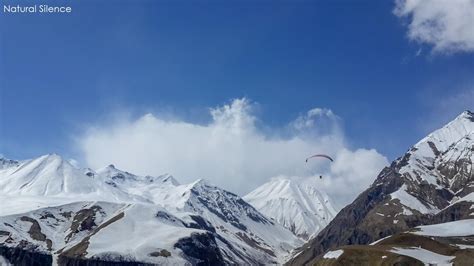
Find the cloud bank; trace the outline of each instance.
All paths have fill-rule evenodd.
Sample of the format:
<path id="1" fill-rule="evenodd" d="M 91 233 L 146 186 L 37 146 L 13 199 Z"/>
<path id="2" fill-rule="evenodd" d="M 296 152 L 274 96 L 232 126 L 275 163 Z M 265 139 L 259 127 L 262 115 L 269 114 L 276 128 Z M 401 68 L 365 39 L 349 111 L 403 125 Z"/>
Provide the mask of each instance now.
<path id="1" fill-rule="evenodd" d="M 433 45 L 433 52 L 445 52 L 449 53 L 456 52 L 474 52 L 474 32 L 473 28 L 474 22 L 474 0 L 396 0 L 395 5 L 394 14 L 401 18 L 405 17 L 409 19 L 408 28 L 408 35 L 409 39 L 422 43 Z"/>
<path id="2" fill-rule="evenodd" d="M 374 180 L 378 172 L 388 163 L 386 158 L 374 150 L 360 149 L 350 150 L 340 125 L 341 121 L 330 109 L 315 108 L 288 123 L 285 127 L 263 131 L 253 113 L 254 105 L 248 99 L 236 99 L 228 104 L 210 109 L 211 122 L 204 124 L 197 124 L 176 119 L 172 120 L 161 118 L 152 114 L 147 114 L 135 120 L 125 118 L 110 124 L 99 124 L 86 130 L 79 140 L 79 147 L 87 164 L 95 169 L 111 163 L 122 169 L 144 175 L 172 174 L 181 182 L 190 182 L 200 178 L 204 178 L 217 185 L 242 195 L 250 191 L 275 176 L 315 176 L 319 181 L 319 175 L 323 175 L 320 185 L 340 204 L 344 204 L 351 200 Z M 323 160 L 313 160 L 309 163 L 304 162 L 305 157 L 315 153 L 328 153 L 336 160 L 333 164 Z"/>

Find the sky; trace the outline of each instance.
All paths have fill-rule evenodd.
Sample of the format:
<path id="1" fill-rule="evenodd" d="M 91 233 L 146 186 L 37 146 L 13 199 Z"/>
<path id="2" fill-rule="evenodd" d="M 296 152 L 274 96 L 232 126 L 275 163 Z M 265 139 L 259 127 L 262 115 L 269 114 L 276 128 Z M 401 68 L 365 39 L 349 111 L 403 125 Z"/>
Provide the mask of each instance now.
<path id="1" fill-rule="evenodd" d="M 327 174 L 341 177 L 341 182 L 350 182 L 341 176 L 356 175 L 355 182 L 363 187 L 369 184 L 381 167 L 399 156 L 426 134 L 448 122 L 464 110 L 474 108 L 474 2 L 469 0 L 343 1 L 161 1 L 139 0 L 99 1 L 84 0 L 46 1 L 40 3 L 70 4 L 74 10 L 70 15 L 20 14 L 0 14 L 0 154 L 8 158 L 24 159 L 54 152 L 76 160 L 79 164 L 94 167 L 112 163 L 141 174 L 158 174 L 164 171 L 177 175 L 179 181 L 203 176 L 225 187 L 241 193 L 275 175 Z M 318 163 L 312 167 L 297 165 L 306 155 L 322 151 L 346 161 L 346 167 Z M 2 4 L 19 3 L 12 0 L 4 0 Z M 32 5 L 38 1 L 20 1 Z"/>

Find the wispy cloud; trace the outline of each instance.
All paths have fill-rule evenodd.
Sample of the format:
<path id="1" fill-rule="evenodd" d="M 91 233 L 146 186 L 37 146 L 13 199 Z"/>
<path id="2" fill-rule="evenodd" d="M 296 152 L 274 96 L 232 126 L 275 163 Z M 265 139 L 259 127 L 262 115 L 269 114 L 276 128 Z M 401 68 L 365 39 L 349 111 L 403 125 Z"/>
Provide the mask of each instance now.
<path id="1" fill-rule="evenodd" d="M 474 52 L 474 32 L 473 28 L 474 22 L 474 1 L 469 0 L 396 0 L 395 5 L 394 14 L 401 18 L 408 18 L 408 35 L 409 39 L 420 43 L 424 43 L 433 46 L 433 51 L 446 53 L 461 52 Z"/>
<path id="2" fill-rule="evenodd" d="M 204 178 L 231 191 L 242 194 L 278 175 L 299 176 L 325 175 L 320 183 L 330 195 L 337 197 L 338 204 L 344 204 L 351 200 L 372 182 L 380 169 L 388 163 L 385 157 L 374 150 L 360 149 L 350 150 L 340 125 L 341 121 L 330 109 L 315 108 L 289 122 L 286 127 L 262 131 L 253 112 L 254 106 L 248 99 L 236 99 L 228 104 L 210 109 L 211 122 L 204 124 L 191 123 L 176 119 L 170 120 L 151 114 L 147 114 L 135 120 L 127 118 L 113 123 L 99 124 L 88 129 L 79 139 L 79 147 L 88 165 L 97 168 L 112 163 L 121 168 L 141 174 L 157 175 L 169 172 L 183 182 L 189 182 L 199 178 Z M 335 158 L 335 162 L 331 165 L 324 161 L 316 160 L 307 165 L 303 160 L 313 153 L 327 153 Z"/>

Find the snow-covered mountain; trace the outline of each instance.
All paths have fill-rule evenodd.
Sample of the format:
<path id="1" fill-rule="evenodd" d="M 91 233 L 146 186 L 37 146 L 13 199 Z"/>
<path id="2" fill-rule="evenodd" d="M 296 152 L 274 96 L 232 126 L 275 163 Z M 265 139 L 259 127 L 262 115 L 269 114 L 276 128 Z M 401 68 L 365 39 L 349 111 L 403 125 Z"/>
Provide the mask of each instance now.
<path id="1" fill-rule="evenodd" d="M 457 202 L 461 202 L 474 191 L 473 167 L 474 157 L 474 114 L 468 111 L 466 111 L 442 128 L 433 132 L 413 146 L 405 155 L 394 163 L 399 165 L 399 172 L 406 181 L 406 185 L 391 195 L 392 199 L 398 199 L 402 205 L 411 207 L 422 213 L 435 213 L 444 208 Z M 405 193 L 419 195 L 422 202 L 418 203 L 406 195 Z M 444 193 L 445 195 L 437 198 L 437 193 Z"/>
<path id="2" fill-rule="evenodd" d="M 245 196 L 243 198 L 266 216 L 271 218 L 290 230 L 297 236 L 304 240 L 307 240 L 316 234 L 321 230 L 333 219 L 337 212 L 327 194 L 317 189 L 314 178 L 284 177 L 276 177 L 256 189 Z"/>
<path id="3" fill-rule="evenodd" d="M 354 202 L 342 209 L 329 225 L 324 229 L 313 239 L 303 246 L 298 254 L 290 263 L 297 265 L 314 263 L 327 251 L 343 245 L 367 244 L 376 240 L 405 231 L 416 226 L 449 222 L 464 219 L 474 219 L 474 209 L 474 113 L 465 111 L 448 124 L 425 137 L 408 150 L 404 155 L 393 162 L 390 166 L 383 169 L 374 182 L 367 190 L 360 194 Z"/>
<path id="4" fill-rule="evenodd" d="M 0 158 L 0 261 L 20 265 L 101 265 L 104 261 L 125 263 L 130 262 L 146 264 L 236 264 L 240 265 L 281 264 L 292 254 L 297 254 L 287 263 L 297 265 L 334 263 L 353 264 L 367 258 L 370 263 L 386 259 L 399 263 L 419 263 L 419 259 L 406 255 L 430 252 L 449 257 L 450 261 L 463 262 L 474 258 L 474 253 L 450 245 L 468 246 L 474 244 L 467 231 L 459 240 L 450 234 L 446 240 L 434 235 L 420 236 L 411 230 L 416 227 L 423 232 L 434 227 L 417 227 L 422 225 L 439 224 L 437 228 L 449 228 L 449 222 L 474 218 L 474 114 L 466 111 L 445 126 L 421 140 L 377 176 L 373 184 L 352 203 L 344 208 L 331 220 L 335 212 L 328 197 L 313 184 L 310 179 L 276 178 L 258 188 L 243 199 L 232 193 L 201 180 L 182 185 L 169 174 L 155 177 L 134 175 L 110 165 L 99 170 L 79 169 L 55 153 L 23 162 Z M 421 240 L 419 250 L 401 250 L 398 245 Z M 311 239 L 295 253 L 294 248 L 301 246 L 305 238 Z M 373 241 L 387 238 L 370 246 Z M 433 244 L 443 249 L 433 249 Z M 382 255 L 373 259 L 372 254 Z M 448 258 L 439 257 L 444 263 Z"/>
<path id="5" fill-rule="evenodd" d="M 201 262 L 216 264 L 272 264 L 284 262 L 295 247 L 303 242 L 281 225 L 270 220 L 241 198 L 234 194 L 207 183 L 203 180 L 181 185 L 170 174 L 156 177 L 135 175 L 118 169 L 111 165 L 99 170 L 78 169 L 55 153 L 27 161 L 10 163 L 0 170 L 0 200 L 2 204 L 0 211 L 0 255 L 14 263 L 33 264 L 35 259 L 42 265 L 48 265 L 54 261 L 64 265 L 98 260 L 115 261 L 128 261 L 157 264 L 195 264 Z M 10 252 L 19 249 L 21 253 Z"/>
<path id="6" fill-rule="evenodd" d="M 119 202 L 128 201 L 135 201 L 139 199 L 134 195 L 128 194 L 91 176 L 85 174 L 82 170 L 75 167 L 65 160 L 56 154 L 49 154 L 14 165 L 0 170 L 0 195 L 39 197 L 49 197 L 69 199 L 75 201 L 80 199 L 87 200 L 99 200 Z M 144 198 L 140 200 L 146 201 Z"/>

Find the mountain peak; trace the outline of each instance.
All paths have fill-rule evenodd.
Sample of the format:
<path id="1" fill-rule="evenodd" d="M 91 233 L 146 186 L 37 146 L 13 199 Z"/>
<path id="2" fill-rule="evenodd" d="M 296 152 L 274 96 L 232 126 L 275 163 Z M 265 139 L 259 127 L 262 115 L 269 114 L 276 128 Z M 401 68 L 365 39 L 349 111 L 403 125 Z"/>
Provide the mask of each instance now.
<path id="1" fill-rule="evenodd" d="M 49 165 L 52 167 L 56 167 L 60 168 L 65 167 L 69 169 L 73 169 L 78 170 L 75 166 L 61 156 L 56 153 L 50 153 L 31 160 L 31 162 L 35 161 L 40 163 L 44 165 Z"/>
<path id="2" fill-rule="evenodd" d="M 131 175 L 131 174 L 125 171 L 121 170 L 117 168 L 116 168 L 114 164 L 109 164 L 108 166 L 98 169 L 95 171 L 99 174 L 103 174 L 107 173 L 112 174 L 124 174 Z"/>
<path id="3" fill-rule="evenodd" d="M 466 110 L 463 112 L 455 118 L 452 122 L 464 123 L 471 124 L 469 123 L 474 123 L 474 113 L 469 110 Z"/>
<path id="4" fill-rule="evenodd" d="M 51 153 L 29 160 L 23 162 L 13 171 L 8 171 L 0 182 L 1 191 L 6 194 L 32 195 L 34 196 L 65 195 L 70 193 L 85 194 L 96 191 L 95 184 L 91 182 L 91 179 L 86 178 L 85 174 L 67 161 L 57 154 Z"/>
<path id="5" fill-rule="evenodd" d="M 209 182 L 204 179 L 200 178 L 195 181 L 191 183 L 190 184 L 191 187 L 195 187 L 210 186 Z"/>
<path id="6" fill-rule="evenodd" d="M 96 173 L 102 178 L 111 182 L 119 182 L 132 181 L 136 181 L 140 178 L 139 177 L 126 171 L 121 170 L 116 168 L 114 164 L 109 164 L 109 165 L 103 168 L 97 170 Z"/>
<path id="7" fill-rule="evenodd" d="M 463 116 L 467 118 L 472 119 L 474 117 L 474 113 L 469 110 L 465 110 L 460 116 Z"/>
<path id="8" fill-rule="evenodd" d="M 39 157 L 39 159 L 46 160 L 63 160 L 63 158 L 59 155 L 56 153 L 49 153 L 44 155 L 43 155 Z"/>
<path id="9" fill-rule="evenodd" d="M 444 173 L 443 177 L 434 178 L 439 175 L 440 167 L 455 168 L 459 170 L 461 162 L 456 162 L 462 158 L 470 161 L 474 160 L 474 154 L 472 150 L 474 143 L 474 114 L 467 110 L 462 113 L 444 126 L 434 131 L 414 145 L 405 155 L 397 159 L 393 164 L 399 166 L 399 173 L 412 177 L 419 176 L 421 181 L 426 182 L 435 186 L 439 189 L 449 189 L 453 191 L 460 191 L 459 181 L 464 178 L 464 173 L 461 177 L 448 175 Z"/>
<path id="10" fill-rule="evenodd" d="M 427 150 L 422 146 L 428 146 L 435 153 L 441 152 L 440 153 L 444 152 L 454 145 L 465 139 L 474 134 L 474 114 L 470 111 L 466 110 L 444 126 L 434 131 L 414 145 L 415 150 Z"/>
<path id="11" fill-rule="evenodd" d="M 306 240 L 318 232 L 328 224 L 337 213 L 333 206 L 327 194 L 317 188 L 317 185 L 312 178 L 292 177 L 279 176 L 271 179 L 267 182 L 245 196 L 243 198 L 257 209 L 268 217 L 270 217 L 291 231 L 300 238 Z"/>
<path id="12" fill-rule="evenodd" d="M 474 123 L 474 113 L 469 110 L 465 110 L 445 126 L 445 127 L 451 124 L 464 124 L 469 126 L 469 125 Z"/>
<path id="13" fill-rule="evenodd" d="M 165 174 L 161 176 L 158 177 L 161 178 L 162 182 L 165 183 L 169 183 L 176 186 L 181 184 L 171 175 L 169 174 Z"/>

